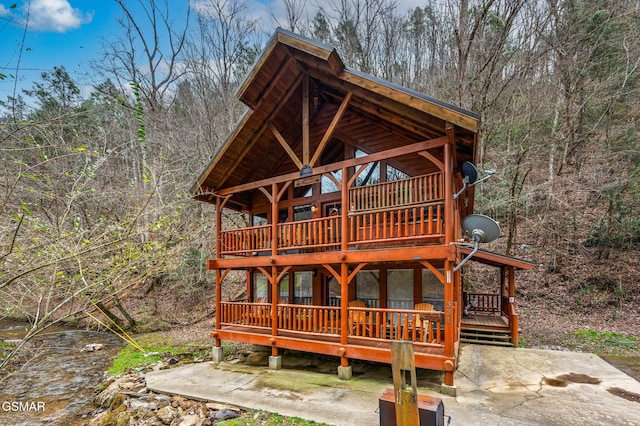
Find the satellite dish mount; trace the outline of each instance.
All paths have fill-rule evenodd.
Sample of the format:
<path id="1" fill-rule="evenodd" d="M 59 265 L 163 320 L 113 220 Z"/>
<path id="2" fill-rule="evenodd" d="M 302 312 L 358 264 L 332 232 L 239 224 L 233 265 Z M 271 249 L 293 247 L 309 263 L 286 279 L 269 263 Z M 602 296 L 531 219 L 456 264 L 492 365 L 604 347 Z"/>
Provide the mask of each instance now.
<path id="1" fill-rule="evenodd" d="M 485 170 L 485 176 L 478 181 L 478 172 L 475 166 L 471 162 L 467 161 L 461 166 L 461 171 L 463 178 L 463 186 L 460 191 L 453 195 L 453 198 L 456 199 L 465 191 L 469 188 L 469 187 L 488 179 L 495 174 L 495 169 L 489 169 Z"/>
<path id="2" fill-rule="evenodd" d="M 493 241 L 500 236 L 501 229 L 498 222 L 487 216 L 479 214 L 473 214 L 468 216 L 463 220 L 462 225 L 463 232 L 473 243 L 473 251 L 457 265 L 453 268 L 454 272 L 460 269 L 479 249 L 480 243 L 488 243 Z"/>

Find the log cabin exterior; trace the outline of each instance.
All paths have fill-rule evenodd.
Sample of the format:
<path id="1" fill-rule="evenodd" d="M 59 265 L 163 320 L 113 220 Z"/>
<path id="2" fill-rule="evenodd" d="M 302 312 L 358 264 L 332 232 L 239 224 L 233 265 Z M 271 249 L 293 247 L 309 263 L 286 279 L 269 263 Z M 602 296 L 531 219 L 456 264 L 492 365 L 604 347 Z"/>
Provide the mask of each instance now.
<path id="1" fill-rule="evenodd" d="M 240 100 L 249 108 L 192 188 L 195 199 L 216 205 L 215 257 L 206 264 L 216 275 L 216 326 L 211 335 L 219 352 L 223 340 L 239 341 L 271 347 L 275 367 L 282 348 L 340 357 L 339 376 L 350 378 L 349 358 L 391 363 L 390 343 L 393 339 L 414 341 L 416 367 L 444 371 L 444 385 L 452 386 L 464 319 L 477 322 L 474 326 L 507 330 L 511 344 L 518 345 L 518 324 L 515 306 L 515 270 L 533 267 L 527 262 L 480 250 L 471 259 L 496 267 L 498 285 L 494 294 L 468 294 L 463 292 L 462 271 L 453 269 L 472 250 L 462 242 L 461 220 L 473 212 L 474 196 L 473 186 L 454 199 L 454 194 L 462 187 L 461 164 L 475 160 L 479 131 L 478 115 L 347 67 L 332 48 L 284 30 L 277 30 L 237 93 Z M 222 300 L 222 290 L 229 270 L 245 271 L 247 287 L 243 300 Z M 239 227 L 225 227 L 223 208 L 243 213 L 247 223 Z M 464 304 L 472 304 L 479 315 L 463 317 Z"/>

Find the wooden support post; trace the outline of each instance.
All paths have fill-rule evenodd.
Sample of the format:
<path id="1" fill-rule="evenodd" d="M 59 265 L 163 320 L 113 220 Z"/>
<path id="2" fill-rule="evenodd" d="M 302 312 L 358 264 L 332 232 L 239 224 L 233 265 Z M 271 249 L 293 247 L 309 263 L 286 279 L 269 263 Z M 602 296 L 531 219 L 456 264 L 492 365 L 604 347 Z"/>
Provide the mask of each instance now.
<path id="1" fill-rule="evenodd" d="M 307 73 L 303 78 L 302 99 L 302 130 L 303 152 L 303 165 L 310 165 L 310 137 L 309 135 L 310 123 L 309 96 L 309 77 Z"/>
<path id="2" fill-rule="evenodd" d="M 412 426 L 420 424 L 418 404 L 417 383 L 413 345 L 411 341 L 394 341 L 390 342 L 391 349 L 392 371 L 394 385 L 396 424 L 399 426 Z M 407 372 L 410 376 L 410 384 L 408 385 L 406 379 Z"/>
<path id="3" fill-rule="evenodd" d="M 519 325 L 518 316 L 515 310 L 515 270 L 511 265 L 508 269 L 508 310 L 509 318 L 511 329 L 511 337 L 514 347 L 517 347 L 519 344 L 519 331 L 518 333 Z"/>
<path id="4" fill-rule="evenodd" d="M 272 249 L 272 256 L 277 256 L 278 252 L 278 240 L 277 229 L 279 212 L 278 205 L 279 197 L 278 188 L 278 184 L 274 182 L 272 185 L 271 198 L 271 222 L 272 239 L 271 243 Z"/>
<path id="5" fill-rule="evenodd" d="M 444 352 L 445 357 L 451 358 L 455 358 L 454 335 L 456 335 L 455 315 L 456 307 L 454 295 L 455 284 L 454 281 L 460 279 L 460 274 L 453 271 L 453 259 L 451 255 L 444 261 L 444 273 L 445 277 L 444 284 L 444 324 L 445 336 L 444 341 L 445 345 Z M 454 240 L 455 236 L 454 227 L 455 221 L 454 217 L 453 182 L 453 163 L 452 152 L 454 144 L 451 125 L 447 124 L 448 143 L 444 145 L 444 214 L 445 237 L 444 243 L 449 246 Z M 449 386 L 453 386 L 453 369 L 445 371 L 445 385 Z"/>
<path id="6" fill-rule="evenodd" d="M 216 281 L 215 285 L 216 299 L 215 325 L 215 329 L 218 330 L 220 329 L 221 317 L 221 298 L 222 276 L 220 268 L 215 270 Z M 215 337 L 214 346 L 217 347 L 221 347 L 221 339 Z"/>
<path id="7" fill-rule="evenodd" d="M 279 283 L 280 279 L 278 272 L 278 266 L 272 266 L 271 279 L 271 316 L 272 336 L 278 336 L 277 311 L 277 303 L 279 295 Z M 272 350 L 274 358 L 277 355 L 277 348 L 273 347 Z"/>
<path id="8" fill-rule="evenodd" d="M 445 357 L 451 358 L 455 358 L 454 341 L 455 326 L 454 322 L 455 314 L 454 291 L 453 290 L 454 286 L 453 282 L 456 272 L 453 271 L 453 263 L 450 261 L 444 261 L 444 268 L 445 277 L 444 290 L 444 319 L 445 323 L 444 328 L 445 332 L 444 341 L 445 346 L 444 351 Z M 449 386 L 453 386 L 453 375 L 454 369 L 445 371 L 445 385 Z"/>
<path id="9" fill-rule="evenodd" d="M 215 326 L 216 331 L 220 329 L 221 317 L 222 278 L 222 274 L 220 269 L 216 269 L 215 272 L 216 279 L 215 288 L 216 299 Z M 216 259 L 221 259 L 221 239 L 220 237 L 222 229 L 222 211 L 223 205 L 221 197 L 217 197 L 216 202 L 216 254 L 215 252 Z M 215 338 L 215 347 L 221 347 L 221 339 Z"/>
<path id="10" fill-rule="evenodd" d="M 349 232 L 348 225 L 349 223 L 348 214 L 350 210 L 349 199 L 349 187 L 348 168 L 343 166 L 342 170 L 341 197 L 341 235 L 340 234 L 341 242 L 341 251 L 345 252 L 348 250 Z"/>
<path id="11" fill-rule="evenodd" d="M 342 262 L 341 267 L 340 277 L 341 291 L 341 313 L 340 311 L 341 319 L 341 345 L 346 345 L 348 340 L 348 311 L 349 289 L 349 277 L 348 264 Z M 344 365 L 344 361 L 341 360 L 342 366 L 345 367 L 348 365 Z"/>

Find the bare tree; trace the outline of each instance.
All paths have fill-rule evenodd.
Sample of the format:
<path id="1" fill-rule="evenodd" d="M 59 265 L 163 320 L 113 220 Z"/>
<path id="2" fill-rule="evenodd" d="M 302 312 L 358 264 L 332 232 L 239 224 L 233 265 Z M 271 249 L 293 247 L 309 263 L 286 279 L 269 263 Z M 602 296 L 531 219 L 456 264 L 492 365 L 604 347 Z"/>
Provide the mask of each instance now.
<path id="1" fill-rule="evenodd" d="M 95 67 L 98 72 L 103 73 L 117 81 L 121 87 L 126 87 L 131 82 L 136 82 L 139 86 L 144 101 L 151 111 L 159 111 L 164 107 L 173 84 L 182 76 L 183 68 L 180 64 L 180 57 L 186 39 L 189 22 L 190 8 L 186 7 L 183 15 L 173 19 L 170 12 L 176 10 L 174 4 L 170 6 L 168 0 L 157 1 L 153 0 L 137 0 L 138 6 L 134 8 L 124 0 L 115 0 L 124 15 L 119 21 L 124 35 L 115 41 L 105 43 L 103 60 L 97 63 Z"/>

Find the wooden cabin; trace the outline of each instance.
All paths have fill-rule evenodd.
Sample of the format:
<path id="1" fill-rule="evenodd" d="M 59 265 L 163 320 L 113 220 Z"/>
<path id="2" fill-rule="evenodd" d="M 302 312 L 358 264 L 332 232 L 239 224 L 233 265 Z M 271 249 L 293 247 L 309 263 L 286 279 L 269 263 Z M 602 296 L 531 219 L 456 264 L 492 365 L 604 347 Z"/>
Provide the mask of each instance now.
<path id="1" fill-rule="evenodd" d="M 350 358 L 391 364 L 390 343 L 393 339 L 414 341 L 415 367 L 444 371 L 445 386 L 452 386 L 458 350 L 466 326 L 474 334 L 487 330 L 506 333 L 508 345 L 518 344 L 518 318 L 515 307 L 515 270 L 531 268 L 533 264 L 480 250 L 470 259 L 496 267 L 495 294 L 463 293 L 462 270 L 453 269 L 472 249 L 463 243 L 461 220 L 474 211 L 473 186 L 454 198 L 462 187 L 461 164 L 475 161 L 479 124 L 476 114 L 344 66 L 335 49 L 284 30 L 277 30 L 237 94 L 248 109 L 192 189 L 197 200 L 215 204 L 215 259 L 208 260 L 208 267 L 216 273 L 216 325 L 211 334 L 220 358 L 223 339 L 272 347 L 271 367 L 278 368 L 282 348 L 340 357 L 339 377 L 347 379 L 351 377 Z M 227 273 L 233 270 L 246 272 L 246 299 L 222 300 Z M 232 226 L 223 217 L 224 208 L 241 213 L 242 220 Z M 475 311 L 464 317 L 465 304 Z"/>

